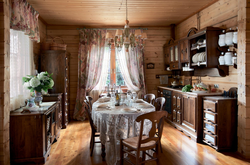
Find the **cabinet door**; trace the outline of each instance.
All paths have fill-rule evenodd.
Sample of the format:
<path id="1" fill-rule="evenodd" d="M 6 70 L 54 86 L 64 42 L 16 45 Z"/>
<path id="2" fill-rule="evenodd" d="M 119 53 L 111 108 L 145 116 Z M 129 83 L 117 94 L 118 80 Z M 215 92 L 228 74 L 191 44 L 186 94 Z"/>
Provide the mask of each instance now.
<path id="1" fill-rule="evenodd" d="M 179 61 L 179 48 L 177 43 L 175 46 L 174 44 L 174 61 L 177 62 Z"/>
<path id="2" fill-rule="evenodd" d="M 188 47 L 188 40 L 184 40 L 180 42 L 180 59 L 181 63 L 188 62 L 189 62 L 189 58 Z"/>
<path id="3" fill-rule="evenodd" d="M 196 97 L 194 96 L 187 95 L 183 95 L 183 120 L 182 122 L 188 126 L 194 129 L 196 129 L 195 122 L 196 110 L 195 112 L 196 108 Z"/>
<path id="4" fill-rule="evenodd" d="M 165 60 L 165 64 L 168 65 L 170 64 L 170 47 L 164 47 Z"/>
<path id="5" fill-rule="evenodd" d="M 176 96 L 177 95 L 173 94 L 172 101 L 172 105 L 173 109 L 176 109 L 176 103 L 177 99 L 176 101 Z"/>
<path id="6" fill-rule="evenodd" d="M 173 111 L 173 121 L 176 122 L 177 122 L 177 113 L 175 108 Z"/>

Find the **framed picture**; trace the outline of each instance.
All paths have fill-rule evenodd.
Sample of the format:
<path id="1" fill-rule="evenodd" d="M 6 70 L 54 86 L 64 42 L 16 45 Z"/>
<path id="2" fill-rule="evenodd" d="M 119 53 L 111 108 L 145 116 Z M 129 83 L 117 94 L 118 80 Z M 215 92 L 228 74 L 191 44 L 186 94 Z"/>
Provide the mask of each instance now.
<path id="1" fill-rule="evenodd" d="M 147 69 L 154 69 L 154 65 L 156 64 L 153 63 L 148 63 L 147 65 Z"/>

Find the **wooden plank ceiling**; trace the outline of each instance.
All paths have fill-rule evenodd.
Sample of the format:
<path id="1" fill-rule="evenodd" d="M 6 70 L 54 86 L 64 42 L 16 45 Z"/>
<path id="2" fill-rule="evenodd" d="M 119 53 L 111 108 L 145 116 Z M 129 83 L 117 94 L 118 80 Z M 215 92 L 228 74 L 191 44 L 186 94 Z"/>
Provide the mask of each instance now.
<path id="1" fill-rule="evenodd" d="M 72 25 L 95 26 L 123 26 L 126 18 L 126 0 L 27 0 L 40 14 L 41 17 L 45 20 L 47 24 L 54 25 Z M 179 22 L 203 8 L 213 3 L 218 0 L 128 0 L 128 19 L 130 22 L 130 26 L 168 26 L 171 24 L 175 24 Z"/>

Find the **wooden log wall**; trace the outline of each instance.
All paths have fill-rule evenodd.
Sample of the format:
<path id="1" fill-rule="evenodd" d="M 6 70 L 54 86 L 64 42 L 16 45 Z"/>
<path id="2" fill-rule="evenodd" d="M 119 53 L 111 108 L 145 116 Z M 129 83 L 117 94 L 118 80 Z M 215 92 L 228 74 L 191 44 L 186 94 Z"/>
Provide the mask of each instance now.
<path id="1" fill-rule="evenodd" d="M 9 70 L 10 62 L 10 58 L 9 53 L 10 47 L 9 42 L 10 44 L 10 29 L 9 0 L 0 0 L 0 54 L 0 64 L 1 62 L 0 69 L 0 88 L 0 141 L 0 164 L 10 164 L 9 140 L 9 126 L 10 104 L 10 92 L 9 94 L 10 86 L 10 74 Z"/>
<path id="2" fill-rule="evenodd" d="M 145 65 L 148 63 L 155 63 L 155 69 L 145 69 L 146 78 L 145 76 L 147 88 L 148 93 L 156 93 L 157 87 L 160 83 L 159 79 L 156 79 L 156 74 L 165 74 L 169 72 L 164 71 L 164 63 L 163 50 L 163 46 L 170 37 L 170 28 L 168 27 L 158 28 L 160 27 L 151 27 L 146 31 L 148 38 L 146 41 L 145 50 L 144 49 L 145 55 Z M 47 34 L 53 37 L 58 36 L 62 38 L 67 45 L 67 51 L 71 54 L 70 59 L 70 97 L 69 95 L 70 101 L 70 107 L 69 116 L 72 120 L 76 99 L 77 90 L 78 68 L 78 59 L 79 37 L 79 31 L 77 30 L 78 26 L 53 26 L 47 25 Z"/>
<path id="3" fill-rule="evenodd" d="M 204 9 L 176 26 L 176 39 L 180 39 L 186 37 L 188 30 L 192 27 L 194 27 L 198 29 L 202 29 L 208 26 L 211 26 L 225 28 L 231 28 L 235 29 L 237 25 L 238 6 L 238 2 L 235 0 L 219 0 L 219 1 Z M 202 77 L 201 80 L 203 83 L 211 85 L 218 84 L 221 91 L 228 90 L 232 87 L 237 87 L 238 79 L 238 75 L 237 77 L 238 70 L 236 69 L 232 66 L 230 66 L 229 69 L 229 76 L 223 77 Z M 193 80 L 196 81 L 197 77 L 193 77 Z"/>

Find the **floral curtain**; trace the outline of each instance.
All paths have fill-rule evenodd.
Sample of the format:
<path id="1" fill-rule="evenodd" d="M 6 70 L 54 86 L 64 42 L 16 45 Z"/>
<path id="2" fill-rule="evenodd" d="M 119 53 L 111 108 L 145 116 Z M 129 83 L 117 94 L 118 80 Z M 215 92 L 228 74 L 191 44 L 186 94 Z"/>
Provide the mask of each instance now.
<path id="1" fill-rule="evenodd" d="M 94 29 L 82 29 L 84 30 L 80 30 L 80 39 L 78 57 L 78 78 L 77 93 L 76 104 L 74 112 L 73 118 L 79 120 L 85 120 L 86 116 L 84 106 L 82 106 L 86 95 L 88 95 L 91 90 L 97 85 L 101 76 L 101 72 L 103 63 L 104 55 L 105 48 L 107 44 L 105 42 L 106 30 Z"/>
<path id="2" fill-rule="evenodd" d="M 22 31 L 25 32 L 26 35 L 30 35 L 29 36 L 32 41 L 37 41 L 39 44 L 40 40 L 39 27 L 38 19 L 39 13 L 33 9 L 31 5 L 25 0 L 12 0 L 11 9 L 11 15 L 10 28 L 16 30 Z"/>

